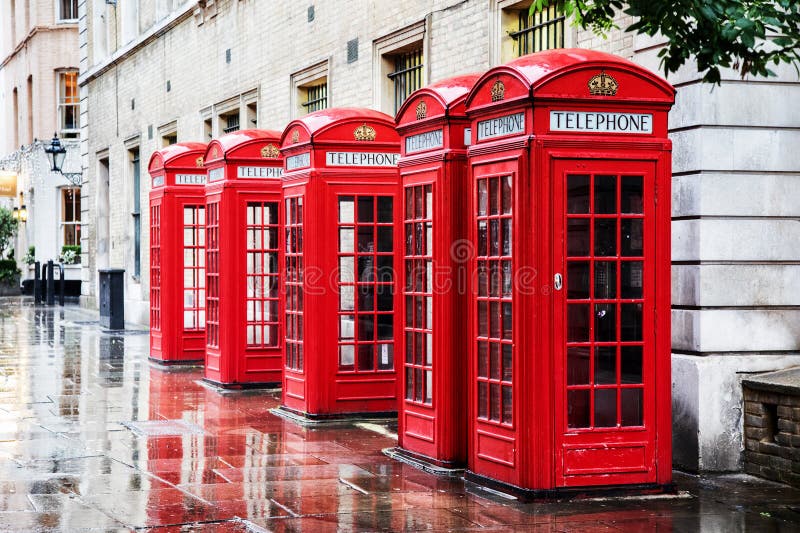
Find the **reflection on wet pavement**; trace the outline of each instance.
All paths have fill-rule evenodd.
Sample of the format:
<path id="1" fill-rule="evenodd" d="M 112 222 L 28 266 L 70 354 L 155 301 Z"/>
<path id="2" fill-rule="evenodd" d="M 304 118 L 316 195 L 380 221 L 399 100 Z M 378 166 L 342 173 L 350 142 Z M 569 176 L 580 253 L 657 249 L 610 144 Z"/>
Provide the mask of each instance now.
<path id="1" fill-rule="evenodd" d="M 144 331 L 103 332 L 85 310 L 35 307 L 30 299 L 0 298 L 0 531 L 313 531 L 529 531 L 546 532 L 597 531 L 796 531 L 800 525 L 800 492 L 740 474 L 699 478 L 676 473 L 677 485 L 691 496 L 677 499 L 641 499 L 522 503 L 470 486 L 458 479 L 440 478 L 388 459 L 380 450 L 397 444 L 391 437 L 354 426 L 306 429 L 269 413 L 280 401 L 276 393 L 221 394 L 200 384 L 201 370 L 162 370 L 147 363 L 148 337 Z"/>

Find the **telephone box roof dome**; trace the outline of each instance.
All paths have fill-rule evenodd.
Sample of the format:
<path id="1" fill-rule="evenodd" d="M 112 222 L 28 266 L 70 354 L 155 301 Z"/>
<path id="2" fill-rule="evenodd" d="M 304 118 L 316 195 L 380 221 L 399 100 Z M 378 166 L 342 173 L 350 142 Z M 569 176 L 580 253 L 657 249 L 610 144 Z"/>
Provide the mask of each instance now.
<path id="1" fill-rule="evenodd" d="M 219 145 L 223 158 L 229 150 L 239 147 L 244 144 L 251 142 L 264 141 L 273 140 L 277 142 L 280 138 L 282 132 L 273 130 L 253 129 L 245 129 L 225 134 L 216 139 L 212 140 L 209 144 L 209 149 L 213 143 Z"/>
<path id="2" fill-rule="evenodd" d="M 287 148 L 287 135 L 291 132 L 297 131 L 298 127 L 306 132 L 301 137 L 302 142 L 313 140 L 330 128 L 342 124 L 369 121 L 376 123 L 382 123 L 394 130 L 394 118 L 382 112 L 365 108 L 351 108 L 341 107 L 325 109 L 314 112 L 292 121 L 283 132 L 281 139 L 282 146 Z M 391 140 L 398 142 L 397 138 Z M 295 142 L 290 139 L 290 143 Z"/>
<path id="3" fill-rule="evenodd" d="M 639 80 L 634 84 L 626 84 L 625 90 L 620 90 L 620 97 L 625 98 L 640 96 L 652 101 L 674 102 L 675 89 L 664 79 L 645 68 L 629 60 L 606 52 L 577 48 L 567 48 L 542 51 L 520 57 L 508 63 L 493 68 L 486 72 L 476 84 L 467 99 L 467 107 L 471 108 L 475 103 L 482 104 L 481 97 L 476 103 L 476 95 L 485 90 L 486 86 L 502 75 L 514 77 L 526 88 L 527 96 L 545 95 L 550 96 L 583 98 L 585 81 L 580 78 L 587 72 L 618 72 L 629 78 Z M 513 89 L 506 92 L 506 98 L 518 97 L 519 93 Z M 555 83 L 560 79 L 563 83 Z"/>
<path id="4" fill-rule="evenodd" d="M 426 92 L 439 98 L 442 103 L 449 105 L 458 100 L 459 98 L 468 94 L 472 87 L 481 75 L 476 73 L 449 78 L 436 82 L 419 89 L 419 92 Z"/>
<path id="5" fill-rule="evenodd" d="M 197 167 L 197 157 L 202 157 L 205 152 L 207 144 L 198 142 L 182 142 L 167 146 L 156 151 L 151 156 L 148 167 L 149 171 L 152 172 L 159 170 L 167 166 L 180 167 Z M 202 167 L 202 159 L 199 166 Z"/>
<path id="6" fill-rule="evenodd" d="M 440 105 L 442 109 L 437 114 L 435 110 L 428 110 L 437 115 L 443 111 L 445 115 L 452 109 L 463 103 L 463 102 L 476 82 L 480 79 L 481 74 L 475 73 L 448 78 L 431 84 L 430 84 L 413 92 L 406 100 L 398 111 L 396 118 L 398 123 L 408 110 L 408 107 L 416 104 L 412 103 L 425 96 L 429 96 L 437 101 Z M 461 105 L 460 110 L 463 114 L 463 105 Z"/>

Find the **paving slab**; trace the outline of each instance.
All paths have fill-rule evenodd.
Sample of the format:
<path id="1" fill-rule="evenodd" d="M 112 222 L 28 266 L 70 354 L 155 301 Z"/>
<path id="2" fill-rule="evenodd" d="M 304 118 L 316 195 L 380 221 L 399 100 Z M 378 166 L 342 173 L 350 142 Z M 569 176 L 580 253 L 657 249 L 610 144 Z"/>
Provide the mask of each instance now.
<path id="1" fill-rule="evenodd" d="M 148 333 L 142 328 L 124 332 L 103 331 L 93 313 L 75 306 L 57 307 L 35 306 L 29 297 L 0 298 L 0 363 L 0 531 L 117 531 L 241 533 L 247 531 L 446 531 L 519 532 L 800 531 L 800 490 L 740 474 L 694 476 L 676 471 L 675 480 L 681 495 L 677 498 L 615 498 L 524 503 L 486 491 L 455 477 L 436 476 L 385 456 L 381 450 L 396 446 L 396 422 L 376 421 L 303 426 L 270 413 L 280 405 L 280 393 L 266 390 L 229 395 L 203 385 L 201 368 L 163 368 L 148 363 Z"/>

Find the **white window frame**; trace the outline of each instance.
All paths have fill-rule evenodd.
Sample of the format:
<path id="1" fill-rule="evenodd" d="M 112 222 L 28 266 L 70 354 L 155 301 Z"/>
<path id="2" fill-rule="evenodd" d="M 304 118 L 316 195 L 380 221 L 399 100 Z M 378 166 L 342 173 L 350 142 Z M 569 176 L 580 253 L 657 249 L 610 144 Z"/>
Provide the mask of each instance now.
<path id="1" fill-rule="evenodd" d="M 332 106 L 330 86 L 330 58 L 328 58 L 297 71 L 291 75 L 290 79 L 292 88 L 290 98 L 291 118 L 297 118 L 303 116 L 308 113 L 305 106 L 302 105 L 307 101 L 308 89 L 325 83 L 327 87 L 326 104 L 325 109 Z"/>
<path id="2" fill-rule="evenodd" d="M 80 128 L 80 99 L 78 87 L 78 69 L 65 69 L 56 71 L 56 97 L 58 129 L 62 138 L 74 138 L 79 136 Z M 66 74 L 74 74 L 75 80 L 75 87 L 74 102 L 66 102 Z M 65 128 L 66 112 L 66 107 L 74 107 L 74 115 L 76 122 L 76 127 L 71 129 Z"/>
<path id="3" fill-rule="evenodd" d="M 394 82 L 388 78 L 388 74 L 394 71 L 394 57 L 400 53 L 421 47 L 423 55 L 422 78 L 421 87 L 426 86 L 430 79 L 430 66 L 431 62 L 429 41 L 430 31 L 429 17 L 416 23 L 377 39 L 373 41 L 373 63 L 374 67 L 373 82 L 373 103 L 374 107 L 394 116 Z"/>
<path id="4" fill-rule="evenodd" d="M 72 214 L 76 218 L 71 222 L 66 222 L 66 202 L 65 195 L 67 190 L 72 190 L 80 203 L 81 201 L 81 187 L 67 186 L 57 188 L 59 192 L 59 209 L 60 213 L 59 222 L 59 245 L 58 252 L 66 243 L 66 237 L 65 232 L 67 226 L 81 226 L 81 208 L 79 207 L 77 211 Z M 78 235 L 75 245 L 81 246 L 82 235 Z M 73 209 L 74 211 L 75 201 L 73 198 Z"/>
<path id="5" fill-rule="evenodd" d="M 170 137 L 175 137 L 177 143 L 179 142 L 177 130 L 177 121 L 173 121 L 160 126 L 159 125 L 158 131 L 158 135 L 160 142 L 162 148 L 170 145 L 175 143 L 168 142 Z"/>
<path id="6" fill-rule="evenodd" d="M 58 23 L 73 23 L 78 22 L 78 0 L 57 0 L 56 5 L 56 19 Z M 65 17 L 62 8 L 65 2 L 68 2 L 74 6 L 74 17 L 69 18 Z"/>
<path id="7" fill-rule="evenodd" d="M 515 50 L 516 41 L 509 34 L 518 30 L 518 12 L 523 9 L 527 9 L 531 4 L 533 0 L 492 0 L 490 5 L 489 30 L 489 58 L 491 67 L 500 65 L 519 57 Z M 564 48 L 574 47 L 577 40 L 577 30 L 570 25 L 569 20 L 565 20 L 564 29 Z"/>
<path id="8" fill-rule="evenodd" d="M 239 120 L 239 129 L 251 129 L 259 127 L 259 88 L 255 88 L 201 109 L 199 114 L 203 123 L 202 130 L 206 136 L 210 134 L 210 138 L 215 138 L 225 134 L 224 130 L 226 127 L 227 117 L 234 114 L 238 114 Z M 208 129 L 209 120 L 211 128 L 209 133 Z"/>

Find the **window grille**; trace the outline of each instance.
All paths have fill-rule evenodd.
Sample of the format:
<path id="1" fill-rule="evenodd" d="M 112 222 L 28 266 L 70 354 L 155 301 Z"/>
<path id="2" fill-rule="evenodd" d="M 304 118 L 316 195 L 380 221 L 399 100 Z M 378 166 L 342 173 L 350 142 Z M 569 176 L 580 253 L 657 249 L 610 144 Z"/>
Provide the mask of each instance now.
<path id="1" fill-rule="evenodd" d="M 302 103 L 303 106 L 308 113 L 327 108 L 327 82 L 325 82 L 317 85 L 306 87 L 306 102 Z"/>
<path id="2" fill-rule="evenodd" d="M 226 126 L 223 130 L 224 133 L 228 133 L 240 130 L 240 121 L 238 112 L 224 116 L 225 120 Z"/>
<path id="3" fill-rule="evenodd" d="M 407 52 L 399 54 L 394 57 L 395 65 L 395 70 L 388 75 L 394 86 L 395 113 L 397 112 L 407 97 L 414 91 L 422 87 L 423 83 L 423 50 L 421 48 Z"/>
<path id="4" fill-rule="evenodd" d="M 527 8 L 520 11 L 518 21 L 518 31 L 509 34 L 517 43 L 520 56 L 540 51 L 564 47 L 564 27 L 565 19 L 563 7 L 560 3 L 544 7 L 542 11 L 531 14 Z"/>

